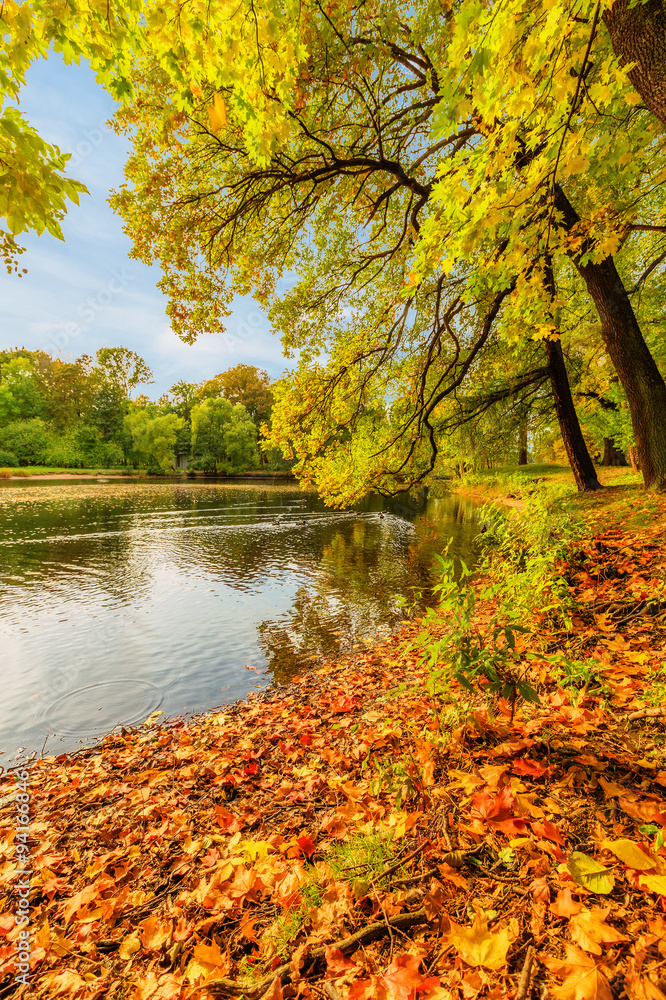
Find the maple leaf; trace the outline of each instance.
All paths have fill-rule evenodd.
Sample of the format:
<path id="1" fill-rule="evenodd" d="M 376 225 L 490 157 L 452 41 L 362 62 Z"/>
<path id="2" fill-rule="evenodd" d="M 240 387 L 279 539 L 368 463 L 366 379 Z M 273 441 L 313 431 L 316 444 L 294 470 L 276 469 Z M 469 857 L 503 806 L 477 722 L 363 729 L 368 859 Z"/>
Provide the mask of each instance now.
<path id="1" fill-rule="evenodd" d="M 76 912 L 90 902 L 98 895 L 98 891 L 95 885 L 88 885 L 66 901 L 64 912 L 64 921 L 67 925 Z"/>
<path id="2" fill-rule="evenodd" d="M 605 922 L 611 907 L 605 908 L 582 909 L 580 913 L 571 917 L 569 926 L 572 939 L 587 951 L 597 955 L 602 955 L 601 944 L 620 943 L 629 939 Z"/>
<path id="3" fill-rule="evenodd" d="M 505 786 L 496 795 L 490 796 L 484 789 L 476 794 L 472 801 L 473 808 L 487 823 L 507 834 L 519 835 L 527 830 L 526 822 L 513 816 L 513 808 L 515 804 L 515 795 L 509 787 Z"/>
<path id="4" fill-rule="evenodd" d="M 166 973 L 157 974 L 151 970 L 142 982 L 136 984 L 130 996 L 130 1000 L 179 1000 L 182 994 L 182 982 L 176 974 Z"/>
<path id="5" fill-rule="evenodd" d="M 77 973 L 69 968 L 64 970 L 47 974 L 41 982 L 48 987 L 50 996 L 60 996 L 78 993 L 83 991 L 86 986 L 85 980 Z"/>
<path id="6" fill-rule="evenodd" d="M 327 973 L 330 977 L 343 973 L 348 970 L 355 967 L 355 963 L 345 957 L 341 950 L 326 946 L 325 953 L 327 969 Z"/>
<path id="7" fill-rule="evenodd" d="M 158 951 L 171 940 L 172 926 L 171 921 L 164 921 L 156 916 L 151 916 L 142 923 L 139 930 L 139 935 L 142 947 L 147 951 Z"/>
<path id="8" fill-rule="evenodd" d="M 522 758 L 514 761 L 512 767 L 514 772 L 521 775 L 537 778 L 543 777 L 548 771 L 548 767 L 537 761 Z"/>
<path id="9" fill-rule="evenodd" d="M 560 917 L 569 917 L 580 913 L 583 903 L 573 900 L 570 888 L 564 888 L 559 891 L 556 900 L 551 904 L 550 909 L 553 914 Z"/>
<path id="10" fill-rule="evenodd" d="M 378 977 L 379 981 L 396 1000 L 411 1000 L 418 992 L 428 992 L 441 984 L 438 977 L 425 978 L 419 973 L 420 960 L 418 956 L 409 953 L 405 953 L 394 958 L 386 973 Z"/>
<path id="11" fill-rule="evenodd" d="M 315 852 L 316 847 L 310 836 L 306 834 L 298 837 L 296 841 L 301 851 L 310 859 Z"/>
<path id="12" fill-rule="evenodd" d="M 200 944 L 193 949 L 192 957 L 186 968 L 186 977 L 190 982 L 195 983 L 213 978 L 218 978 L 225 975 L 230 969 L 231 961 L 228 955 L 222 953 L 217 943 L 214 939 L 210 945 Z"/>
<path id="13" fill-rule="evenodd" d="M 564 980 L 561 986 L 553 988 L 551 992 L 560 1000 L 612 1000 L 613 995 L 607 979 L 601 967 L 587 954 L 569 943 L 565 941 L 566 959 L 562 960 L 545 955 L 539 956 L 541 962 L 555 975 Z"/>
<path id="14" fill-rule="evenodd" d="M 489 931 L 487 917 L 482 911 L 477 910 L 472 927 L 463 927 L 448 917 L 449 929 L 444 931 L 443 935 L 456 949 L 467 964 L 472 966 L 496 970 L 505 967 L 507 953 L 513 936 L 511 930 L 506 926 Z"/>

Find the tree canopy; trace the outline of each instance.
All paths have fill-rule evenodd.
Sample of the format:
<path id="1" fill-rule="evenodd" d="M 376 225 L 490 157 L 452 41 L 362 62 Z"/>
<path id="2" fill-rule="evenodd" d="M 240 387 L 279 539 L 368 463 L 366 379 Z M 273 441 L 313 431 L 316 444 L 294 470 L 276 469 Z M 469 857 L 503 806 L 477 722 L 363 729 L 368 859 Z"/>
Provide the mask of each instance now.
<path id="1" fill-rule="evenodd" d="M 116 121 L 133 142 L 125 186 L 113 197 L 142 260 L 161 263 L 173 327 L 186 340 L 221 328 L 234 294 L 252 292 L 267 308 L 288 352 L 299 352 L 296 370 L 277 388 L 271 441 L 298 458 L 298 471 L 333 503 L 350 500 L 372 486 L 387 492 L 438 474 L 443 442 L 455 428 L 511 398 L 522 407 L 531 393 L 548 386 L 581 487 L 594 485 L 568 380 L 595 351 L 620 384 L 647 486 L 666 486 L 666 387 L 663 380 L 663 321 L 653 310 L 662 293 L 664 136 L 659 102 L 643 96 L 659 90 L 658 59 L 649 53 L 633 69 L 630 54 L 646 18 L 661 18 L 663 3 L 625 4 L 512 0 L 500 6 L 460 0 L 443 9 L 439 3 L 354 5 L 240 3 L 233 11 L 201 4 L 108 4 L 103 12 L 73 3 L 63 19 L 53 2 L 35 1 L 28 10 L 12 6 L 4 43 L 12 68 L 4 90 L 17 92 L 27 60 L 51 43 L 69 58 L 88 57 L 100 78 L 122 104 Z M 579 337 L 580 302 L 594 340 Z M 18 24 L 28 48 L 18 49 Z"/>

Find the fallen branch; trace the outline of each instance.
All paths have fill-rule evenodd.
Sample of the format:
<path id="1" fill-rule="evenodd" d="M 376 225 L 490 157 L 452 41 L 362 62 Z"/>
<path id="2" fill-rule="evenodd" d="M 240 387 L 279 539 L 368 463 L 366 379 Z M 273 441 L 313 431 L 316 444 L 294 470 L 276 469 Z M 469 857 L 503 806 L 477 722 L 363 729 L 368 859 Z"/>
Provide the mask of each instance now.
<path id="1" fill-rule="evenodd" d="M 535 955 L 535 947 L 529 944 L 523 965 L 519 982 L 518 989 L 515 1000 L 524 1000 L 528 996 L 530 985 L 532 968 Z"/>
<path id="2" fill-rule="evenodd" d="M 369 925 L 354 934 L 333 943 L 312 949 L 303 959 L 313 965 L 324 957 L 327 948 L 338 949 L 344 953 L 354 950 L 357 946 L 387 934 L 390 928 L 405 929 L 417 924 L 427 922 L 428 918 L 424 908 L 413 912 L 390 917 L 387 921 L 377 922 Z M 188 994 L 188 998 L 203 987 L 213 994 L 243 996 L 250 999 L 261 995 L 270 987 L 274 980 L 291 971 L 291 959 L 259 980 L 244 982 L 223 978 L 203 983 Z"/>
<path id="3" fill-rule="evenodd" d="M 646 718 L 657 718 L 666 716 L 666 708 L 647 708 L 632 712 L 627 717 L 629 721 L 634 721 Z"/>

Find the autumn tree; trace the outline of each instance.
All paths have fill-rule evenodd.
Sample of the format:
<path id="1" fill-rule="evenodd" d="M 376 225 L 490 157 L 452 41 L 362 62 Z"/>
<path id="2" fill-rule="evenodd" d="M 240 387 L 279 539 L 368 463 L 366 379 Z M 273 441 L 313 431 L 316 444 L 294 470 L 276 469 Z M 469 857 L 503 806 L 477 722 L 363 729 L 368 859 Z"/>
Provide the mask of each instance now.
<path id="1" fill-rule="evenodd" d="M 192 439 L 192 447 L 195 458 L 190 467 L 229 473 L 243 472 L 256 464 L 256 428 L 245 408 L 239 403 L 233 404 L 223 397 L 209 397 L 193 408 L 191 417 Z"/>
<path id="2" fill-rule="evenodd" d="M 272 402 L 270 387 L 270 378 L 266 372 L 254 366 L 241 363 L 221 373 L 202 384 L 199 393 L 201 400 L 210 397 L 221 396 L 234 404 L 239 403 L 244 406 L 248 414 L 259 430 L 262 423 L 269 419 Z"/>
<path id="3" fill-rule="evenodd" d="M 112 348 L 100 348 L 96 353 L 97 362 L 100 374 L 107 383 L 118 390 L 124 398 L 129 399 L 134 389 L 139 385 L 151 382 L 153 377 L 153 373 L 142 358 L 135 352 L 122 346 Z"/>

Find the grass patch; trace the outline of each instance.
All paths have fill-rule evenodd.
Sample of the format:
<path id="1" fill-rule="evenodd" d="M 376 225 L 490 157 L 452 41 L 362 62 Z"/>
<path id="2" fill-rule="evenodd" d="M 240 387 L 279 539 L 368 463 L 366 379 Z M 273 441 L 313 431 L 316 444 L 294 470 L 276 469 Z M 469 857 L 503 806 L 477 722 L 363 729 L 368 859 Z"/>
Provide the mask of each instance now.
<path id="1" fill-rule="evenodd" d="M 97 468 L 66 468 L 60 467 L 26 466 L 0 469 L 0 478 L 21 477 L 28 477 L 59 474 L 76 475 L 124 475 L 129 476 L 142 474 L 141 470 L 129 470 L 125 467 L 107 468 L 103 469 Z"/>

